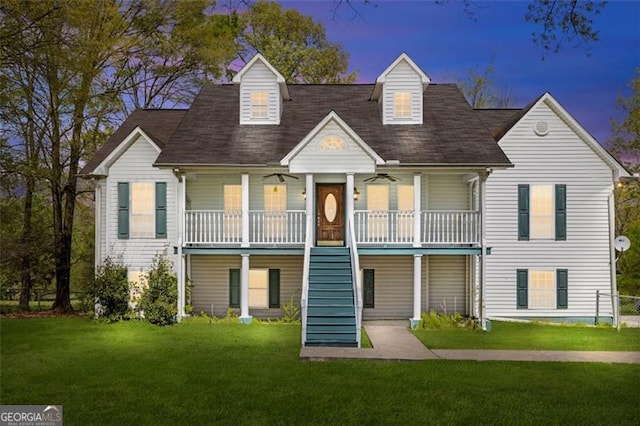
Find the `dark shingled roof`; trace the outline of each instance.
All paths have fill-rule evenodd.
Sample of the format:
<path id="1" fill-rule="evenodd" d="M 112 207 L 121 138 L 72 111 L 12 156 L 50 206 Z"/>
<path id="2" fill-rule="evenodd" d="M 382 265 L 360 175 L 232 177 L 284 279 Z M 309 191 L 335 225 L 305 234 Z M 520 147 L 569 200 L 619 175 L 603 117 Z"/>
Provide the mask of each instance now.
<path id="1" fill-rule="evenodd" d="M 92 158 L 83 168 L 79 174 L 86 175 L 91 174 L 94 170 L 136 127 L 140 127 L 161 149 L 166 146 L 175 130 L 187 111 L 182 109 L 150 109 L 146 110 L 134 110 L 125 121 L 98 150 Z"/>
<path id="2" fill-rule="evenodd" d="M 424 93 L 424 125 L 383 125 L 377 102 L 369 100 L 374 86 L 370 84 L 355 85 L 288 85 L 291 101 L 285 101 L 280 125 L 239 125 L 239 87 L 230 85 L 207 86 L 200 93 L 156 161 L 156 165 L 253 165 L 276 164 L 308 134 L 329 112 L 334 111 L 375 151 L 385 160 L 399 160 L 402 165 L 416 164 L 425 165 L 510 165 L 510 161 L 491 137 L 486 125 L 469 105 L 454 84 L 429 84 Z"/>
<path id="3" fill-rule="evenodd" d="M 499 141 L 516 123 L 520 121 L 539 100 L 543 95 L 539 97 L 523 108 L 519 109 L 475 109 L 476 112 L 489 129 L 496 142 Z"/>

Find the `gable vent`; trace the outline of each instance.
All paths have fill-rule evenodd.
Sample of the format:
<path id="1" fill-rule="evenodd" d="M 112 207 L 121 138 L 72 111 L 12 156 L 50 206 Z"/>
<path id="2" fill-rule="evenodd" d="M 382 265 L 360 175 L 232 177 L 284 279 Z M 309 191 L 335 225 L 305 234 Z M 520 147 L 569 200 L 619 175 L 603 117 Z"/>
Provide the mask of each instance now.
<path id="1" fill-rule="evenodd" d="M 549 132 L 550 130 L 548 122 L 541 120 L 535 123 L 534 127 L 534 131 L 536 135 L 541 136 L 546 136 Z"/>

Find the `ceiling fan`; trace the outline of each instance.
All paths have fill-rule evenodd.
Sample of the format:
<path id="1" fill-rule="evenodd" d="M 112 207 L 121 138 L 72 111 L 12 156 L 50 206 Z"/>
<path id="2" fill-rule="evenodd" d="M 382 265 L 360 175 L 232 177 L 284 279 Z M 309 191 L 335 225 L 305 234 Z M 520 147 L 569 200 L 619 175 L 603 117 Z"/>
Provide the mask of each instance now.
<path id="1" fill-rule="evenodd" d="M 300 179 L 296 176 L 284 173 L 274 173 L 263 176 L 263 180 L 265 180 L 272 177 L 277 177 L 280 182 L 283 183 L 285 182 L 285 177 L 288 178 L 292 178 L 297 180 Z"/>
<path id="2" fill-rule="evenodd" d="M 385 179 L 391 182 L 395 182 L 401 180 L 400 178 L 390 175 L 386 173 L 378 173 L 378 174 L 374 176 L 364 180 L 364 182 L 374 182 L 378 180 L 379 179 Z"/>

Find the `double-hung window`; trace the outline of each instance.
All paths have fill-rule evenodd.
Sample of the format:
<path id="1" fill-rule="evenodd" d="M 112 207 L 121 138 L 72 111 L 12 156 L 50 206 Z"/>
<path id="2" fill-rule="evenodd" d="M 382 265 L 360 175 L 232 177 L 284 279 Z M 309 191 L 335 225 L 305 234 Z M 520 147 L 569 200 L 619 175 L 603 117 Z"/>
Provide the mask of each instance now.
<path id="1" fill-rule="evenodd" d="M 280 308 L 280 269 L 250 269 L 248 280 L 248 307 L 256 309 Z M 234 308 L 240 308 L 241 304 L 241 269 L 229 269 L 229 307 Z"/>
<path id="2" fill-rule="evenodd" d="M 551 185 L 547 184 L 541 185 L 524 185 L 518 185 L 518 240 L 526 240 L 545 239 L 566 240 L 567 236 L 566 222 L 567 218 L 566 193 L 566 185 L 561 184 Z"/>
<path id="3" fill-rule="evenodd" d="M 369 238 L 369 242 L 385 241 L 388 237 L 389 195 L 389 185 L 367 185 L 367 230 Z"/>
<path id="4" fill-rule="evenodd" d="M 224 185 L 223 192 L 224 212 L 223 223 L 224 233 L 223 237 L 225 242 L 238 242 L 241 237 L 242 227 L 242 185 Z"/>
<path id="5" fill-rule="evenodd" d="M 394 117 L 403 119 L 406 118 L 411 118 L 411 92 L 399 92 L 394 94 Z"/>
<path id="6" fill-rule="evenodd" d="M 268 92 L 251 92 L 251 119 L 264 119 L 268 118 Z"/>
<path id="7" fill-rule="evenodd" d="M 167 238 L 167 189 L 166 182 L 119 182 L 117 186 L 118 216 L 118 239 L 141 238 Z"/>
<path id="8" fill-rule="evenodd" d="M 265 210 L 264 227 L 264 234 L 265 238 L 271 241 L 281 241 L 285 239 L 287 234 L 287 221 L 286 212 L 287 190 L 287 186 L 283 184 L 265 185 L 263 190 L 264 194 L 264 206 Z"/>
<path id="9" fill-rule="evenodd" d="M 518 269 L 516 277 L 517 295 L 517 309 L 566 309 L 568 306 L 568 269 L 531 270 L 523 269 Z"/>

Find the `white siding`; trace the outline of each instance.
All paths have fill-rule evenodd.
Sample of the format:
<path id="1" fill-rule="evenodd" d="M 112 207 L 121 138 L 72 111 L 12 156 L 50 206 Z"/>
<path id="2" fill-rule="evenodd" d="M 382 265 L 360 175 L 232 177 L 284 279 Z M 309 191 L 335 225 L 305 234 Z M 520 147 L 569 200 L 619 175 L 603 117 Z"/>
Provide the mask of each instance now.
<path id="1" fill-rule="evenodd" d="M 467 264 L 465 256 L 438 256 L 428 256 L 428 280 L 429 284 L 428 293 L 428 310 L 433 309 L 437 312 L 455 313 L 468 314 L 467 279 Z"/>
<path id="2" fill-rule="evenodd" d="M 406 61 L 402 60 L 386 75 L 386 79 L 382 91 L 381 104 L 383 124 L 422 124 L 423 120 L 423 113 L 422 109 L 423 103 L 423 91 L 420 76 L 416 72 Z M 394 118 L 394 94 L 399 92 L 407 92 L 411 94 L 411 118 Z"/>
<path id="3" fill-rule="evenodd" d="M 241 174 L 210 174 L 200 173 L 187 179 L 187 209 L 194 210 L 223 210 L 223 185 L 241 185 Z M 249 210 L 264 210 L 264 194 L 263 189 L 265 185 L 281 185 L 277 177 L 273 176 L 265 180 L 264 176 L 273 172 L 267 171 L 261 174 L 250 174 L 249 179 Z M 305 210 L 305 201 L 302 194 L 305 188 L 304 176 L 300 176 L 298 180 L 287 177 L 284 184 L 287 188 L 287 210 Z"/>
<path id="4" fill-rule="evenodd" d="M 469 186 L 463 178 L 466 175 L 454 174 L 434 174 L 429 176 L 427 186 L 428 190 L 427 195 L 427 202 L 426 210 L 470 210 Z"/>
<path id="5" fill-rule="evenodd" d="M 210 315 L 222 316 L 226 314 L 229 304 L 229 269 L 241 269 L 241 256 L 191 255 L 191 280 L 193 284 L 192 295 L 192 302 L 195 314 L 203 311 Z M 301 293 L 303 264 L 303 256 L 250 256 L 250 268 L 280 269 L 280 302 L 281 308 L 293 297 L 294 303 L 299 306 Z M 282 309 L 250 309 L 250 315 L 258 317 L 282 317 Z"/>
<path id="6" fill-rule="evenodd" d="M 496 171 L 489 177 L 487 184 L 487 241 L 493 252 L 487 258 L 487 274 L 486 297 L 487 314 L 497 316 L 521 316 L 594 317 L 597 290 L 610 293 L 609 234 L 607 198 L 612 189 L 612 172 L 591 150 L 546 104 L 541 104 L 528 113 L 500 142 L 500 146 L 515 165 L 515 169 Z M 567 241 L 542 240 L 518 241 L 517 228 L 517 184 L 567 184 Z M 520 269 L 568 269 L 568 309 L 529 310 L 516 308 L 516 271 Z M 532 129 L 539 119 L 549 123 L 550 133 L 543 137 L 537 136 Z"/>
<path id="7" fill-rule="evenodd" d="M 113 163 L 109 170 L 106 186 L 106 197 L 105 232 L 102 239 L 106 245 L 103 256 L 109 255 L 115 257 L 122 255 L 123 261 L 131 271 L 143 271 L 148 269 L 155 255 L 166 251 L 169 259 L 173 261 L 175 270 L 177 256 L 173 255 L 172 247 L 177 245 L 177 180 L 171 170 L 154 168 L 152 165 L 158 155 L 157 150 L 141 136 Z M 118 182 L 167 182 L 167 239 L 145 238 L 118 239 Z"/>
<path id="8" fill-rule="evenodd" d="M 391 173 L 394 176 L 400 179 L 399 181 L 392 183 L 384 179 L 380 179 L 374 182 L 363 182 L 366 179 L 372 176 L 367 174 L 361 175 L 357 175 L 355 178 L 355 188 L 357 188 L 360 193 L 359 199 L 354 202 L 355 210 L 367 210 L 367 187 L 370 185 L 385 185 L 389 187 L 389 210 L 398 210 L 398 185 L 404 185 L 413 186 L 413 175 L 409 174 Z M 424 195 L 427 190 L 422 183 L 421 189 Z"/>
<path id="9" fill-rule="evenodd" d="M 319 131 L 311 141 L 290 161 L 289 170 L 293 173 L 342 173 L 346 172 L 361 173 L 373 173 L 375 169 L 375 164 L 373 159 L 337 124 L 331 120 L 323 129 Z M 342 151 L 329 151 L 319 149 L 319 145 L 324 138 L 331 135 L 335 135 L 343 139 L 346 145 L 346 149 Z"/>
<path id="10" fill-rule="evenodd" d="M 374 289 L 375 309 L 363 309 L 363 319 L 409 319 L 413 313 L 413 256 L 360 256 L 360 269 L 375 269 L 375 285 Z"/>
<path id="11" fill-rule="evenodd" d="M 244 75 L 240 87 L 240 124 L 280 124 L 282 98 L 276 77 L 263 62 L 257 61 L 253 65 Z M 266 92 L 268 97 L 267 106 L 268 114 L 268 118 L 254 119 L 251 118 L 251 93 L 255 91 L 258 92 Z"/>

